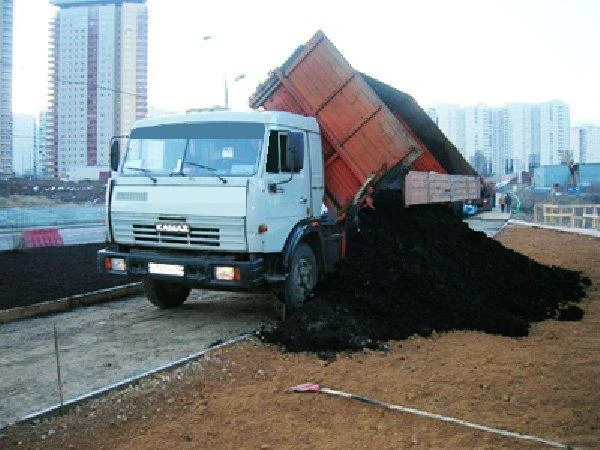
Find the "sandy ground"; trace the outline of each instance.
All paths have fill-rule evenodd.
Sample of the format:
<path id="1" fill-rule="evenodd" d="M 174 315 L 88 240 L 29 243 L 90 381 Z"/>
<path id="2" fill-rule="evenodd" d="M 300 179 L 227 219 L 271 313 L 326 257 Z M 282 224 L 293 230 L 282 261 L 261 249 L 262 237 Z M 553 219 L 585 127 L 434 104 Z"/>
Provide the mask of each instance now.
<path id="1" fill-rule="evenodd" d="M 385 401 L 590 448 L 600 448 L 600 254 L 600 239 L 542 230 L 509 227 L 498 238 L 506 245 L 546 263 L 583 271 L 594 282 L 582 304 L 587 314 L 581 322 L 548 321 L 534 325 L 530 337 L 517 339 L 467 332 L 457 332 L 390 343 L 390 352 L 366 351 L 340 356 L 331 364 L 312 354 L 284 354 L 277 348 L 252 341 L 213 351 L 203 359 L 171 372 L 155 376 L 136 386 L 87 402 L 59 418 L 45 419 L 32 424 L 22 424 L 0 430 L 0 447 L 57 448 L 334 448 L 440 448 L 541 448 L 545 447 L 426 419 L 381 409 L 350 400 L 315 394 L 289 394 L 289 386 L 310 381 Z"/>

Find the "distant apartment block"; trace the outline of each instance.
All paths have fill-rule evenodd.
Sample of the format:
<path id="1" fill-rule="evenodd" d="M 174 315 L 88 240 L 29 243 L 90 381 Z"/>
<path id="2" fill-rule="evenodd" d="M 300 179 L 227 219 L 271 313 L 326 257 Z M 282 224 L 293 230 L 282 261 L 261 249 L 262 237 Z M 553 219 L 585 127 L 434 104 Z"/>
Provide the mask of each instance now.
<path id="1" fill-rule="evenodd" d="M 0 177 L 6 177 L 11 176 L 13 171 L 12 164 L 12 65 L 13 39 L 13 0 L 0 0 Z"/>
<path id="2" fill-rule="evenodd" d="M 146 0 L 50 0 L 59 9 L 51 25 L 51 54 L 49 63 L 52 83 L 51 87 L 48 130 L 49 138 L 49 154 L 53 176 L 64 176 L 73 168 L 87 166 L 109 167 L 109 143 L 112 136 L 126 134 L 137 119 L 145 117 L 147 113 L 147 12 Z"/>
<path id="3" fill-rule="evenodd" d="M 570 152 L 570 118 L 568 105 L 557 100 L 539 105 L 540 113 L 540 165 L 549 165 L 558 164 L 562 161 L 561 152 Z"/>
<path id="4" fill-rule="evenodd" d="M 50 121 L 50 114 L 46 111 L 39 112 L 36 131 L 36 145 L 34 161 L 35 176 L 41 178 L 53 178 L 53 160 L 49 145 L 51 141 L 48 137 L 52 135 L 49 127 Z"/>
<path id="5" fill-rule="evenodd" d="M 569 106 L 562 101 L 554 100 L 548 103 L 534 104 L 510 103 L 498 108 L 492 108 L 482 104 L 461 108 L 455 105 L 437 105 L 428 109 L 428 113 L 450 140 L 454 143 L 464 156 L 481 174 L 512 175 L 541 165 L 556 164 L 561 162 L 561 152 L 571 152 L 570 121 Z"/>
<path id="6" fill-rule="evenodd" d="M 583 125 L 583 126 L 571 128 L 571 142 L 573 143 L 574 157 L 575 160 L 581 163 L 600 163 L 600 126 L 594 125 Z"/>
<path id="7" fill-rule="evenodd" d="M 465 148 L 464 148 L 466 160 L 472 160 L 478 152 L 483 155 L 491 165 L 491 154 L 492 150 L 491 141 L 491 123 L 490 116 L 487 112 L 488 108 L 483 105 L 464 107 L 464 121 Z"/>
<path id="8" fill-rule="evenodd" d="M 536 167 L 540 165 L 540 142 L 539 135 L 540 131 L 539 122 L 539 110 L 538 105 L 515 103 L 505 105 L 506 113 L 506 132 L 507 138 L 506 145 L 507 159 L 512 160 L 513 171 L 505 173 L 528 171 L 531 167 Z"/>
<path id="9" fill-rule="evenodd" d="M 37 126 L 35 117 L 31 115 L 15 114 L 13 117 L 13 169 L 14 175 L 18 177 L 35 175 L 35 151 L 37 147 L 37 134 L 36 132 Z"/>
<path id="10" fill-rule="evenodd" d="M 426 111 L 441 130 L 443 130 L 447 137 L 464 155 L 465 143 L 465 111 L 456 104 L 438 104 L 434 108 L 430 108 Z"/>

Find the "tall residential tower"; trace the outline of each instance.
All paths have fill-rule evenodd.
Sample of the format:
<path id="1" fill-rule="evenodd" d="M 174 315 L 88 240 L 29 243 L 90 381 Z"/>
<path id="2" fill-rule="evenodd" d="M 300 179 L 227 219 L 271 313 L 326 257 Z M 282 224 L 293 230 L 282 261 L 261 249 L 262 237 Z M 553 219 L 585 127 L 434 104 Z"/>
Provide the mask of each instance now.
<path id="1" fill-rule="evenodd" d="M 109 143 L 112 136 L 126 134 L 137 119 L 145 117 L 147 113 L 147 13 L 146 0 L 50 0 L 59 9 L 51 25 L 51 50 L 50 69 L 51 75 L 49 123 L 51 165 L 54 176 L 65 176 L 71 168 L 93 166 L 106 169 L 109 164 Z"/>
<path id="2" fill-rule="evenodd" d="M 0 0 L 0 177 L 6 177 L 11 175 L 13 171 L 12 163 L 12 76 L 13 6 L 13 0 Z"/>
<path id="3" fill-rule="evenodd" d="M 555 100 L 545 103 L 531 104 L 511 103 L 499 108 L 492 108 L 482 104 L 460 108 L 454 105 L 449 116 L 447 105 L 437 106 L 428 109 L 428 113 L 452 142 L 458 147 L 465 158 L 475 166 L 477 170 L 484 174 L 493 174 L 498 176 L 515 175 L 541 165 L 559 164 L 561 160 L 561 153 L 569 153 L 573 151 L 570 135 L 570 116 L 569 105 L 561 101 Z M 452 120 L 443 120 L 444 117 L 452 117 Z"/>
<path id="4" fill-rule="evenodd" d="M 582 125 L 582 126 L 571 128 L 571 138 L 573 150 L 573 154 L 575 161 L 583 163 L 600 163 L 600 126 L 596 125 Z"/>

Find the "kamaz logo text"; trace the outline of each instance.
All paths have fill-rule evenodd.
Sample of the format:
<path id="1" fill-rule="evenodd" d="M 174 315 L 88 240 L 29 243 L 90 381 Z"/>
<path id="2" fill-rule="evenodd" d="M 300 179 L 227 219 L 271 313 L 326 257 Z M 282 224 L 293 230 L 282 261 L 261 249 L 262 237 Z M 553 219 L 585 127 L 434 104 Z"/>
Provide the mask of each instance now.
<path id="1" fill-rule="evenodd" d="M 181 224 L 161 223 L 156 223 L 156 232 L 166 232 L 175 233 L 188 234 L 190 230 L 189 224 Z"/>

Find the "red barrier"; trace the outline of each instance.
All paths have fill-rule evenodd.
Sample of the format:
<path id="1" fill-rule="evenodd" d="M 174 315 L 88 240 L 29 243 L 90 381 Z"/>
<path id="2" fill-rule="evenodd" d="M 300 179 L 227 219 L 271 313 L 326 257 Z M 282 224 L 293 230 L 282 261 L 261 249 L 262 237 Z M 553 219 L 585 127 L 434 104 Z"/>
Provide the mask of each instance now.
<path id="1" fill-rule="evenodd" d="M 64 244 L 63 239 L 58 228 L 47 228 L 45 229 L 35 229 L 23 231 L 23 240 L 26 248 L 57 246 L 61 246 Z"/>

